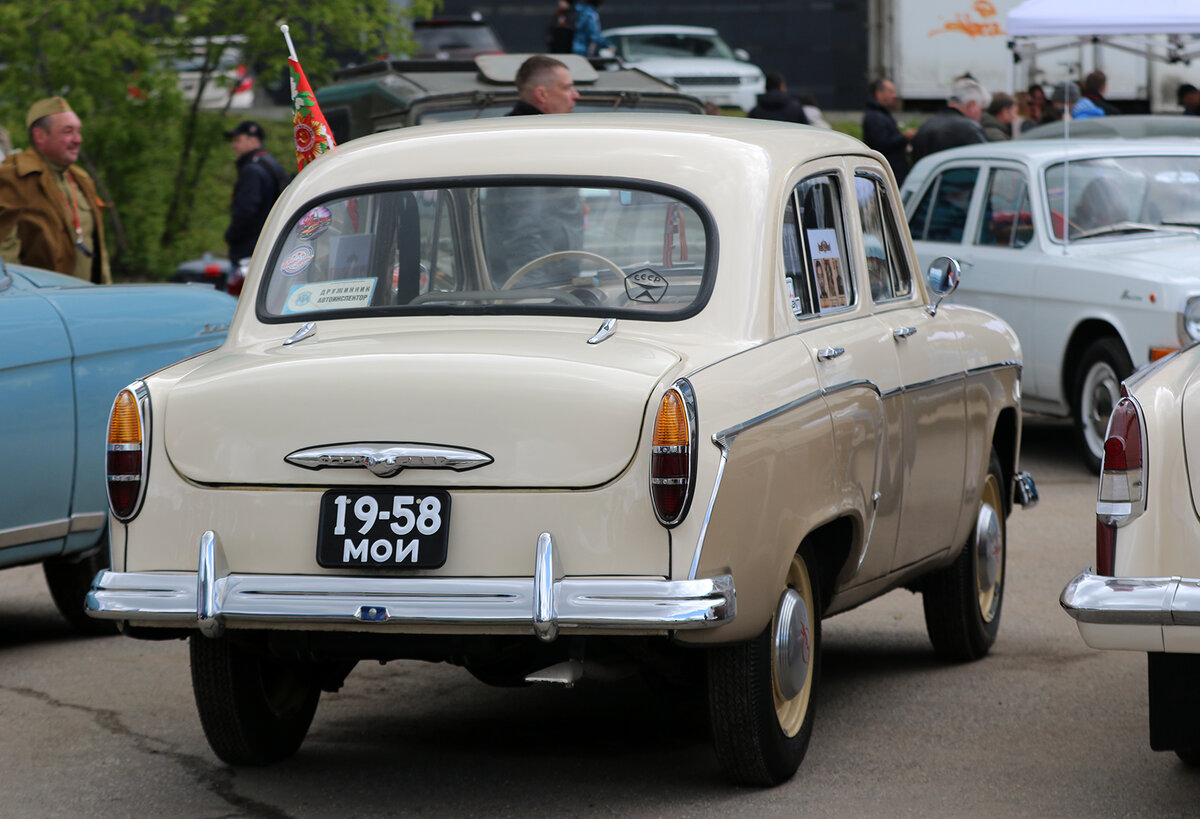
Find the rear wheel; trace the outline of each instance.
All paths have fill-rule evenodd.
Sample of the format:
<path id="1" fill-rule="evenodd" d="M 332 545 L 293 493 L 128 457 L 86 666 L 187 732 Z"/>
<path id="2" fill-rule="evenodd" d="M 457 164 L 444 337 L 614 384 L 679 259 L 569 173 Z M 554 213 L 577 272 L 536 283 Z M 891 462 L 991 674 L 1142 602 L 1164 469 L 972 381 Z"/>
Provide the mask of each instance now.
<path id="1" fill-rule="evenodd" d="M 793 557 L 784 591 L 770 626 L 758 637 L 737 645 L 713 649 L 708 652 L 708 691 L 710 720 L 716 753 L 723 770 L 737 784 L 771 787 L 787 780 L 795 773 L 804 757 L 812 732 L 819 675 L 820 645 L 819 590 L 813 581 L 811 554 L 804 549 Z"/>
<path id="2" fill-rule="evenodd" d="M 194 696 L 204 732 L 214 754 L 230 765 L 264 765 L 280 761 L 294 754 L 305 737 L 316 709 L 321 689 L 313 670 L 307 664 L 280 660 L 241 646 L 227 638 L 212 639 L 194 634 L 189 641 Z"/>
<path id="3" fill-rule="evenodd" d="M 937 654 L 946 659 L 961 661 L 975 660 L 987 654 L 998 633 L 1005 580 L 1006 548 L 1005 507 L 1003 493 L 1003 475 L 998 457 L 993 450 L 976 514 L 975 526 L 954 564 L 927 577 L 923 587 L 923 605 L 928 634 Z"/>
<path id="4" fill-rule="evenodd" d="M 55 605 L 74 630 L 82 634 L 105 635 L 118 633 L 116 621 L 94 619 L 86 614 L 84 608 L 85 598 L 97 573 L 110 567 L 106 534 L 101 540 L 101 548 L 83 556 L 73 555 L 47 560 L 43 565 L 44 574 Z"/>
<path id="5" fill-rule="evenodd" d="M 1134 369 L 1121 341 L 1115 338 L 1102 338 L 1092 343 L 1085 351 L 1077 367 L 1072 381 L 1074 388 L 1071 398 L 1076 446 L 1084 462 L 1093 472 L 1098 473 L 1101 466 L 1108 423 L 1113 408 L 1120 398 L 1120 384 Z"/>

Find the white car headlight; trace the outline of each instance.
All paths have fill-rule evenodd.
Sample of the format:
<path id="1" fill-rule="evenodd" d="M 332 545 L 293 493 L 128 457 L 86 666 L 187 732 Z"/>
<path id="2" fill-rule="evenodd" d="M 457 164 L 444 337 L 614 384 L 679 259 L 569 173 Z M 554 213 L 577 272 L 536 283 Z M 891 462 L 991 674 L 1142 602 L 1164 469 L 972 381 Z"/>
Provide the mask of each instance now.
<path id="1" fill-rule="evenodd" d="M 1200 341 L 1200 295 L 1189 298 L 1181 315 L 1180 340 L 1186 344 L 1193 342 Z"/>

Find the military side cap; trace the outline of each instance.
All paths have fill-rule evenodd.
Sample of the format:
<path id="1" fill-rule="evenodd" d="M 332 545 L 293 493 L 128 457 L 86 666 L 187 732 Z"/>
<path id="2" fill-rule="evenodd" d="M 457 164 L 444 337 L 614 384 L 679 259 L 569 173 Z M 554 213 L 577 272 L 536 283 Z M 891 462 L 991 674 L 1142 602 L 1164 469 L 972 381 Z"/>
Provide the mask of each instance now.
<path id="1" fill-rule="evenodd" d="M 44 117 L 56 114 L 68 112 L 72 110 L 66 100 L 60 95 L 39 100 L 30 107 L 26 119 L 26 128 L 30 127 L 38 120 Z"/>

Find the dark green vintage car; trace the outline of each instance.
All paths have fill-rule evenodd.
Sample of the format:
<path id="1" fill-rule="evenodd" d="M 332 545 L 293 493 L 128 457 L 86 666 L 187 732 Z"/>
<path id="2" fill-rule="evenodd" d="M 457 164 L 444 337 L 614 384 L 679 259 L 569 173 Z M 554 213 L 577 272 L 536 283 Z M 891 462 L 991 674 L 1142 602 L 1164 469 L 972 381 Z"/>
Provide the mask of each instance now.
<path id="1" fill-rule="evenodd" d="M 514 81 L 516 71 L 529 54 L 490 54 L 465 61 L 431 60 L 394 60 L 373 62 L 339 71 L 333 83 L 317 91 L 319 103 L 339 143 L 368 134 L 412 125 L 505 115 L 519 99 Z M 620 69 L 613 60 L 590 60 L 574 55 L 554 55 L 568 66 L 580 97 L 574 110 L 580 114 L 610 111 L 702 114 L 705 110 L 702 100 L 679 92 L 675 86 L 636 69 Z"/>

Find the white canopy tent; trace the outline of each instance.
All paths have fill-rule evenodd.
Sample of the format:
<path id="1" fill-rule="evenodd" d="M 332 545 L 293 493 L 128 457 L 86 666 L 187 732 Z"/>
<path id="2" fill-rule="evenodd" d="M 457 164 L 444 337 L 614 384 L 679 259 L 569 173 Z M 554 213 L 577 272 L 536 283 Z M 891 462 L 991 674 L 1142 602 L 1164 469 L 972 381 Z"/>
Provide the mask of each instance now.
<path id="1" fill-rule="evenodd" d="M 1088 45 L 1107 47 L 1164 63 L 1186 63 L 1200 55 L 1200 10 L 1200 0 L 1026 0 L 1007 14 L 1007 27 L 1013 59 L 1010 81 L 1015 87 L 1017 66 L 1023 59 L 1041 54 Z M 1054 37 L 1054 42 L 1047 44 L 1034 42 Z"/>

